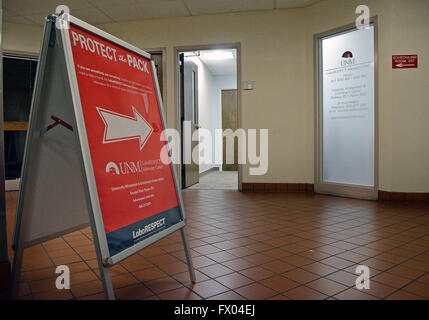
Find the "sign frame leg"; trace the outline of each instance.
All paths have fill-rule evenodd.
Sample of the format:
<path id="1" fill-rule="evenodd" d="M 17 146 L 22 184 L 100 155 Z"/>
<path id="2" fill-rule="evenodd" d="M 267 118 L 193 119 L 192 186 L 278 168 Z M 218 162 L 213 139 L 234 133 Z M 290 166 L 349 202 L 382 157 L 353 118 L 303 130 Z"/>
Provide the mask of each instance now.
<path id="1" fill-rule="evenodd" d="M 102 257 L 100 247 L 98 243 L 98 241 L 94 240 L 94 244 L 95 246 L 98 264 L 104 293 L 105 297 L 105 299 L 110 300 L 114 300 L 116 299 L 112 282 L 109 268 L 105 266 L 103 260 L 102 262 Z M 97 233 L 95 229 L 96 229 L 93 223 L 91 224 L 92 228 L 93 237 L 95 238 L 97 237 Z M 93 217 L 90 213 L 90 219 Z"/>
<path id="2" fill-rule="evenodd" d="M 12 269 L 11 278 L 11 299 L 15 299 L 19 297 L 19 293 L 21 274 L 22 268 L 23 252 L 23 248 L 22 241 L 18 240 L 15 245 L 15 249 Z"/>
<path id="3" fill-rule="evenodd" d="M 37 117 L 42 85 L 43 85 L 46 66 L 46 58 L 49 47 L 49 43 L 52 32 L 56 32 L 53 29 L 55 22 L 48 18 L 47 19 L 44 28 L 42 42 L 40 52 L 40 56 L 35 79 L 35 89 L 33 95 L 30 113 L 29 126 L 27 133 L 26 143 L 24 152 L 21 182 L 17 207 L 16 216 L 15 227 L 12 246 L 14 253 L 13 263 L 11 277 L 11 298 L 13 299 L 19 297 L 19 291 L 22 267 L 24 246 L 25 247 L 22 230 L 25 230 L 26 220 L 23 211 L 23 207 L 25 199 L 26 183 L 25 184 L 26 179 L 29 157 L 28 157 L 35 134 L 33 126 Z"/>
<path id="4" fill-rule="evenodd" d="M 190 249 L 187 238 L 185 227 L 184 227 L 182 228 L 181 229 L 181 235 L 183 244 L 188 267 L 188 269 L 190 276 L 191 281 L 194 285 L 196 282 L 196 278 L 195 271 L 193 266 L 191 254 Z"/>

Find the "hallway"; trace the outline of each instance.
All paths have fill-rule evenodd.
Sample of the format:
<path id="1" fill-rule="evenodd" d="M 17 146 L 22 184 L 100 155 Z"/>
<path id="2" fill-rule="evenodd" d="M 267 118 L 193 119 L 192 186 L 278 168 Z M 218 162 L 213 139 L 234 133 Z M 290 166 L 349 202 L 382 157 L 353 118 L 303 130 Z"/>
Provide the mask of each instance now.
<path id="1" fill-rule="evenodd" d="M 201 175 L 198 183 L 188 188 L 188 189 L 209 190 L 238 190 L 238 171 L 219 171 L 211 170 Z"/>

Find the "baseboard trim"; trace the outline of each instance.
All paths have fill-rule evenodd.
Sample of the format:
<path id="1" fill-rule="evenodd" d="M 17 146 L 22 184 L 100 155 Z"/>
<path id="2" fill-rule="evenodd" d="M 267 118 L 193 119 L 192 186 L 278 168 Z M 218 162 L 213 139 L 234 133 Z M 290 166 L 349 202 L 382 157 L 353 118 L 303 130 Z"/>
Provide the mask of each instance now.
<path id="1" fill-rule="evenodd" d="M 379 201 L 396 202 L 429 202 L 429 193 L 419 193 L 401 192 L 397 192 L 381 191 L 380 189 L 379 194 Z"/>
<path id="2" fill-rule="evenodd" d="M 242 182 L 242 192 L 265 193 L 314 193 L 314 184 L 302 183 L 248 183 Z"/>
<path id="3" fill-rule="evenodd" d="M 314 184 L 304 183 L 254 183 L 242 182 L 242 192 L 249 193 L 314 193 Z M 381 191 L 381 189 L 378 193 L 378 201 L 403 202 L 429 202 L 429 193 L 419 193 L 399 192 L 395 192 Z"/>

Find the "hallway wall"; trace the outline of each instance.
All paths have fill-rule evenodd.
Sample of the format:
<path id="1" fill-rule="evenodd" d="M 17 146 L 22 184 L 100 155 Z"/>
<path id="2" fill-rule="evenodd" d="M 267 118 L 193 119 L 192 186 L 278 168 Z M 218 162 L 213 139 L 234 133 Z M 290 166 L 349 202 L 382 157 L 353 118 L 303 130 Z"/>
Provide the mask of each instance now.
<path id="1" fill-rule="evenodd" d="M 185 57 L 185 60 L 192 61 L 197 65 L 198 69 L 198 123 L 200 127 L 208 130 L 213 132 L 215 128 L 215 123 L 213 123 L 213 94 L 214 78 L 212 74 L 206 65 L 197 57 Z M 199 168 L 199 173 L 202 173 L 212 168 L 214 166 L 211 164 L 200 163 Z M 212 146 L 212 156 L 215 149 Z"/>
<path id="2" fill-rule="evenodd" d="M 167 120 L 170 127 L 175 127 L 177 122 L 174 92 L 174 46 L 228 43 L 241 43 L 242 80 L 255 80 L 254 91 L 242 91 L 242 105 L 241 122 L 243 128 L 269 128 L 270 145 L 269 152 L 269 169 L 265 176 L 248 176 L 248 166 L 244 166 L 243 182 L 314 183 L 314 103 L 313 70 L 313 34 L 354 22 L 356 17 L 355 8 L 362 3 L 357 0 L 323 0 L 307 8 L 237 13 L 162 19 L 117 23 L 99 26 L 104 30 L 144 49 L 167 47 L 167 53 Z M 371 8 L 371 16 L 378 15 L 379 39 L 379 186 L 382 191 L 429 192 L 429 132 L 427 125 L 429 111 L 427 99 L 424 95 L 428 86 L 429 67 L 426 61 L 429 54 L 429 0 L 369 0 L 365 3 Z M 37 52 L 36 43 L 42 28 L 6 24 L 4 31 L 4 50 Z M 411 70 L 391 70 L 391 58 L 392 54 L 419 54 L 419 68 Z"/>

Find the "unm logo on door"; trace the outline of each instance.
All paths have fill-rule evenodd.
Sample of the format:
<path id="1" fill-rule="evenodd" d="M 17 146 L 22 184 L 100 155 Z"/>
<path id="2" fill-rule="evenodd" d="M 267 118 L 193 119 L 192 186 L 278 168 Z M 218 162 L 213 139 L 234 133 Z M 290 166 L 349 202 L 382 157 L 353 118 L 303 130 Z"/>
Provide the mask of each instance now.
<path id="1" fill-rule="evenodd" d="M 353 54 L 351 51 L 347 51 L 343 53 L 341 61 L 341 66 L 345 66 L 352 65 L 355 63 L 355 57 L 354 59 Z"/>

